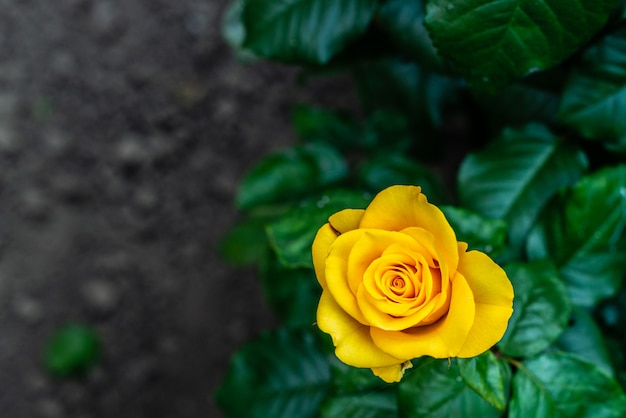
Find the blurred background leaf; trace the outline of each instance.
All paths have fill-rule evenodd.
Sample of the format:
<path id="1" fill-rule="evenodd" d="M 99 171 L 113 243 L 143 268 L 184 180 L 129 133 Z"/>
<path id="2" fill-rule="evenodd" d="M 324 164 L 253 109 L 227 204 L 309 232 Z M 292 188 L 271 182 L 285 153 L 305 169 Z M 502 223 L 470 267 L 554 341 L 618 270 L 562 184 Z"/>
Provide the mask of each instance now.
<path id="1" fill-rule="evenodd" d="M 382 154 L 366 160 L 358 167 L 358 176 L 360 180 L 366 188 L 374 193 L 376 193 L 392 185 L 396 185 L 400 184 L 421 186 L 423 192 L 431 203 L 440 204 L 448 200 L 446 197 L 446 193 L 439 179 L 433 174 L 431 170 L 400 154 Z"/>
<path id="2" fill-rule="evenodd" d="M 503 253 L 506 245 L 507 225 L 505 221 L 494 219 L 486 218 L 470 210 L 459 207 L 447 206 L 445 205 L 440 207 L 456 234 L 457 240 L 468 243 L 470 249 L 478 250 L 486 253 L 492 257 L 497 257 Z"/>
<path id="3" fill-rule="evenodd" d="M 601 331 L 592 316 L 582 308 L 575 308 L 568 327 L 560 337 L 557 343 L 557 347 L 563 351 L 575 354 L 598 367 L 601 370 L 610 376 L 615 377 L 615 372 L 607 346 Z"/>
<path id="4" fill-rule="evenodd" d="M 555 199 L 546 209 L 528 238 L 527 249 L 528 256 L 531 260 L 550 259 L 556 264 L 568 287 L 572 300 L 576 305 L 590 307 L 601 299 L 613 296 L 620 286 L 626 271 L 626 258 L 624 254 L 626 247 L 626 235 L 624 231 L 626 224 L 626 165 L 609 167 L 584 177 L 572 188 Z"/>
<path id="5" fill-rule="evenodd" d="M 318 142 L 312 142 L 301 145 L 297 145 L 269 155 L 260 160 L 248 173 L 241 183 L 236 200 L 237 206 L 242 209 L 249 209 L 266 204 L 292 202 L 305 194 L 330 185 L 344 179 L 348 173 L 347 163 L 341 154 L 334 148 L 329 145 Z"/>
<path id="6" fill-rule="evenodd" d="M 514 357 L 529 357 L 537 354 L 545 350 L 555 342 L 564 331 L 570 318 L 571 306 L 565 285 L 560 279 L 556 268 L 549 261 L 528 264 L 519 262 L 509 264 L 505 266 L 505 270 L 513 285 L 515 293 L 513 305 L 513 314 L 510 319 L 506 332 L 497 346 L 504 354 Z"/>
<path id="7" fill-rule="evenodd" d="M 311 326 L 316 322 L 316 310 L 322 290 L 317 281 L 314 271 L 309 268 L 290 268 L 283 265 L 272 252 L 268 252 L 260 267 L 260 277 L 264 298 L 272 311 L 283 325 L 291 328 Z"/>
<path id="8" fill-rule="evenodd" d="M 283 1 L 265 0 L 247 0 L 244 5 L 243 18 L 245 26 L 245 39 L 244 46 L 261 56 L 285 62 L 307 64 L 324 64 L 366 30 L 376 10 L 376 0 L 344 0 L 340 2 L 330 2 L 323 0 L 287 0 Z"/>
<path id="9" fill-rule="evenodd" d="M 102 353 L 102 344 L 100 339 L 94 328 L 88 325 L 79 323 L 69 323 L 57 329 L 49 338 L 44 349 L 43 358 L 45 368 L 52 374 L 60 377 L 83 376 L 89 371 L 100 361 Z"/>
<path id="10" fill-rule="evenodd" d="M 622 27 L 604 38 L 598 43 L 587 50 L 569 78 L 564 91 L 559 113 L 561 121 L 576 130 L 579 134 L 588 139 L 604 141 L 609 148 L 615 148 L 621 151 L 626 151 L 626 96 L 626 28 Z"/>

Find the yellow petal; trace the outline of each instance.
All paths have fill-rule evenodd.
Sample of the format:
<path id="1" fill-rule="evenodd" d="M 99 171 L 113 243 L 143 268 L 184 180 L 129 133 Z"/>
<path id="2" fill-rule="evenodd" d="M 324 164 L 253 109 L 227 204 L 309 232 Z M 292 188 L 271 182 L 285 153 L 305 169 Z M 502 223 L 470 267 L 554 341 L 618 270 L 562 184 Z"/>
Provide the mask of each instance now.
<path id="1" fill-rule="evenodd" d="M 372 368 L 372 372 L 378 377 L 388 383 L 398 382 L 402 379 L 405 370 L 413 367 L 412 363 L 409 361 L 404 362 L 404 363 L 388 367 L 376 368 Z"/>
<path id="2" fill-rule="evenodd" d="M 329 222 L 333 229 L 334 229 L 340 233 L 344 233 L 358 228 L 362 217 L 365 211 L 362 209 L 345 209 L 330 216 Z"/>
<path id="3" fill-rule="evenodd" d="M 458 259 L 457 243 L 455 234 L 442 212 L 435 206 L 427 202 L 426 196 L 421 193 L 421 188 L 414 186 L 391 186 L 378 194 L 366 209 L 360 224 L 360 228 L 371 228 L 392 231 L 399 231 L 409 227 L 421 227 L 428 231 L 434 236 L 436 246 L 442 254 L 450 269 L 451 274 L 456 270 Z"/>
<path id="4" fill-rule="evenodd" d="M 416 251 L 420 248 L 412 237 L 402 233 L 392 231 L 359 229 L 363 234 L 359 239 L 354 241 L 354 245 L 349 257 L 348 264 L 348 275 L 350 287 L 354 293 L 362 282 L 365 272 L 372 262 L 383 254 L 390 246 L 397 245 L 401 245 Z M 357 232 L 353 230 L 350 234 Z"/>
<path id="5" fill-rule="evenodd" d="M 380 350 L 373 342 L 369 332 L 369 327 L 361 324 L 345 312 L 335 301 L 329 291 L 323 291 L 317 310 L 317 324 L 321 330 L 331 335 L 334 344 L 336 348 L 335 352 L 338 358 L 345 363 L 354 367 L 371 368 L 388 367 L 403 363 L 407 359 L 398 359 Z"/>
<path id="6" fill-rule="evenodd" d="M 437 358 L 447 358 L 457 356 L 463 345 L 467 335 L 473 325 L 475 311 L 473 295 L 468 284 L 463 276 L 457 273 L 452 284 L 450 307 L 447 315 L 431 325 L 413 328 L 403 331 L 387 331 L 372 327 L 370 331 L 374 343 L 382 350 L 395 357 L 414 358 L 426 355 Z"/>
<path id="7" fill-rule="evenodd" d="M 318 231 L 312 245 L 312 256 L 314 268 L 318 281 L 323 288 L 326 289 L 325 268 L 326 261 L 331 244 L 336 240 L 337 234 L 329 224 L 324 224 Z"/>
<path id="8" fill-rule="evenodd" d="M 363 324 L 367 323 L 358 306 L 356 298 L 356 292 L 352 290 L 349 281 L 348 264 L 354 245 L 365 236 L 368 231 L 357 229 L 340 235 L 332 244 L 326 262 L 326 267 L 325 274 L 327 289 L 342 309 L 354 318 Z"/>
<path id="9" fill-rule="evenodd" d="M 435 298 L 417 309 L 413 310 L 409 315 L 398 317 L 394 317 L 382 310 L 374 303 L 370 299 L 363 288 L 360 288 L 357 294 L 357 298 L 359 306 L 365 318 L 371 326 L 385 330 L 396 331 L 406 329 L 420 323 L 431 314 L 439 302 L 439 298 Z"/>
<path id="10" fill-rule="evenodd" d="M 514 294 L 512 286 L 505 272 L 484 253 L 477 251 L 464 252 L 464 248 L 460 244 L 459 272 L 463 274 L 473 292 L 476 305 L 476 312 L 473 326 L 470 330 L 462 348 L 457 356 L 467 358 L 481 354 L 497 343 L 502 337 L 507 327 L 508 321 L 513 311 L 512 306 Z"/>

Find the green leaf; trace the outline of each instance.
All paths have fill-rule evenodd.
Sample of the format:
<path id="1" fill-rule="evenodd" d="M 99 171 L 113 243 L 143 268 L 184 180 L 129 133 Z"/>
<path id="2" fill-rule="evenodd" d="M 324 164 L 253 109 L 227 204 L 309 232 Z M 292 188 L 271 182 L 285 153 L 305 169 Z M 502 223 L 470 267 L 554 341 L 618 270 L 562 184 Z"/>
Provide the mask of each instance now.
<path id="1" fill-rule="evenodd" d="M 482 89 L 498 89 L 517 79 L 537 71 L 545 70 L 560 63 L 591 39 L 604 25 L 618 0 L 468 0 L 463 2 L 448 0 L 429 0 L 426 9 L 426 24 L 435 45 L 440 54 L 451 61 L 472 86 Z"/>
<path id="2" fill-rule="evenodd" d="M 75 376 L 80 376 L 86 374 L 100 360 L 102 349 L 100 338 L 92 327 L 82 324 L 65 324 L 53 333 L 46 343 L 43 355 L 44 365 L 51 374 L 62 377 Z"/>
<path id="3" fill-rule="evenodd" d="M 398 416 L 397 405 L 397 395 L 395 391 L 389 390 L 369 393 L 368 394 L 346 395 L 333 397 L 324 402 L 321 409 L 321 418 L 394 418 Z"/>
<path id="4" fill-rule="evenodd" d="M 248 266 L 253 264 L 259 262 L 267 251 L 268 245 L 265 227 L 267 220 L 262 218 L 250 218 L 239 223 L 230 229 L 220 242 L 218 251 L 221 257 L 230 263 L 237 266 Z"/>
<path id="5" fill-rule="evenodd" d="M 514 311 L 509 321 L 508 327 L 498 346 L 501 351 L 507 355 L 515 357 L 527 357 L 537 354 L 546 349 L 556 341 L 566 328 L 571 312 L 571 307 L 566 288 L 561 280 L 555 267 L 547 261 L 528 264 L 524 263 L 512 263 L 504 267 L 513 285 L 515 294 L 513 306 Z"/>
<path id="6" fill-rule="evenodd" d="M 505 221 L 493 219 L 489 219 L 469 210 L 462 208 L 450 206 L 439 206 L 451 225 L 457 236 L 457 240 L 468 243 L 470 249 L 475 249 L 487 253 L 492 257 L 496 257 L 504 251 L 506 238 L 507 226 Z"/>
<path id="7" fill-rule="evenodd" d="M 572 355 L 557 352 L 545 354 L 522 362 L 513 380 L 513 395 L 509 408 L 509 418 L 525 418 L 529 417 L 544 418 L 618 418 L 626 415 L 626 397 L 618 383 L 592 364 Z"/>
<path id="8" fill-rule="evenodd" d="M 314 142 L 296 146 L 268 155 L 254 166 L 242 181 L 236 200 L 238 207 L 244 209 L 249 209 L 266 204 L 288 202 L 310 192 L 337 182 L 346 177 L 348 173 L 347 163 L 338 151 L 326 144 Z"/>
<path id="9" fill-rule="evenodd" d="M 463 382 L 456 363 L 445 360 L 438 360 L 426 359 L 400 382 L 398 396 L 400 416 L 404 418 L 460 417 L 476 417 L 487 418 L 498 417 L 502 414 L 486 401 L 479 396 Z"/>
<path id="10" fill-rule="evenodd" d="M 560 118 L 563 123 L 575 129 L 585 138 L 599 140 L 626 145 L 626 74 L 626 28 L 622 28 L 617 31 L 603 38 L 601 42 L 589 49 L 584 55 L 581 62 L 575 69 L 566 86 L 563 96 L 560 109 Z"/>
<path id="11" fill-rule="evenodd" d="M 608 349 L 602 333 L 592 317 L 585 310 L 579 309 L 574 309 L 570 325 L 561 336 L 558 341 L 557 347 L 567 352 L 575 354 L 589 362 L 594 364 L 601 370 L 614 378 L 615 374 Z"/>
<path id="12" fill-rule="evenodd" d="M 358 177 L 368 190 L 376 193 L 392 185 L 403 184 L 422 186 L 422 191 L 428 198 L 428 200 L 434 203 L 440 203 L 445 200 L 444 195 L 445 193 L 440 181 L 429 169 L 402 155 L 398 154 L 387 154 L 369 159 L 359 166 L 358 173 Z"/>
<path id="13" fill-rule="evenodd" d="M 227 418 L 290 418 L 297 417 L 308 418 L 317 416 L 319 407 L 328 393 L 330 385 L 330 370 L 327 356 L 319 336 L 308 330 L 290 330 L 280 329 L 274 332 L 264 334 L 240 348 L 232 357 L 225 379 L 215 393 L 216 402 Z"/>
<path id="14" fill-rule="evenodd" d="M 287 268 L 277 259 L 273 253 L 269 252 L 261 265 L 260 276 L 264 297 L 271 309 L 285 326 L 292 328 L 303 326 L 310 326 L 316 321 L 316 311 L 322 290 L 317 281 L 314 271 L 309 268 Z"/>
<path id="15" fill-rule="evenodd" d="M 351 149 L 355 147 L 364 145 L 364 136 L 360 128 L 354 120 L 347 116 L 340 113 L 323 108 L 305 105 L 299 105 L 294 108 L 292 115 L 293 125 L 297 135 L 302 140 L 306 142 L 312 142 L 316 141 L 329 143 L 340 149 Z"/>
<path id="16" fill-rule="evenodd" d="M 324 64 L 366 30 L 374 14 L 377 4 L 376 0 L 344 0 L 340 1 L 324 0 L 247 0 L 244 11 L 244 19 L 246 34 L 244 46 L 261 56 L 286 62 L 317 64 Z"/>
<path id="17" fill-rule="evenodd" d="M 591 306 L 601 299 L 611 296 L 617 291 L 626 272 L 626 235 L 624 231 L 626 224 L 626 165 L 609 167 L 581 179 L 576 186 L 550 204 L 543 213 L 539 222 L 533 229 L 528 239 L 527 252 L 531 260 L 550 259 L 554 261 L 567 285 L 574 304 L 582 306 Z"/>
<path id="18" fill-rule="evenodd" d="M 427 30 L 424 24 L 425 10 L 425 1 L 421 0 L 410 1 L 400 0 L 388 0 L 380 6 L 377 15 L 377 22 L 389 36 L 393 43 L 404 53 L 415 59 L 419 64 L 431 69 L 437 70 L 442 68 L 442 62 L 433 45 Z"/>
<path id="19" fill-rule="evenodd" d="M 506 129 L 499 140 L 490 144 L 485 150 L 468 156 L 462 164 L 459 173 L 459 195 L 462 205 L 487 217 L 506 220 L 509 226 L 509 240 L 514 249 L 518 249 L 525 240 L 527 234 L 544 204 L 561 188 L 575 182 L 587 167 L 586 157 L 581 151 L 555 137 L 542 125 L 530 124 L 518 130 Z"/>
<path id="20" fill-rule="evenodd" d="M 490 350 L 479 356 L 467 359 L 458 359 L 458 365 L 460 374 L 465 383 L 480 396 L 498 409 L 502 411 L 506 408 L 511 382 L 511 368 L 505 361 L 496 357 Z"/>
<path id="21" fill-rule="evenodd" d="M 305 200 L 296 208 L 283 215 L 277 220 L 268 225 L 267 232 L 270 243 L 281 261 L 286 265 L 292 267 L 307 267 L 312 268 L 311 246 L 319 228 L 327 222 L 330 215 L 347 208 L 358 209 L 365 208 L 369 202 L 369 196 L 363 193 L 349 190 L 329 190 L 320 196 Z"/>

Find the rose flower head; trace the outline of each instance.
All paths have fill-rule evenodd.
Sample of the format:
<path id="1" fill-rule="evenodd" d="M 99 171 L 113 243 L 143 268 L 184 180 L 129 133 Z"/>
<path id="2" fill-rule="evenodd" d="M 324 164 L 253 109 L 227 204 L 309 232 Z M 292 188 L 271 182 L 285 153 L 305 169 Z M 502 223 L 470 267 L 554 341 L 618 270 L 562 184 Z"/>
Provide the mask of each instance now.
<path id="1" fill-rule="evenodd" d="M 488 350 L 502 338 L 513 310 L 513 288 L 505 272 L 490 257 L 479 251 L 467 251 L 468 244 L 457 241 L 455 233 L 440 209 L 428 202 L 420 187 L 410 186 L 391 186 L 378 194 L 366 209 L 346 209 L 332 215 L 327 223 L 319 229 L 312 246 L 312 255 L 317 278 L 323 289 L 317 312 L 317 324 L 321 330 L 331 335 L 339 359 L 348 365 L 370 369 L 386 382 L 400 381 L 406 368 L 411 367 L 410 360 L 422 356 L 430 356 L 435 358 L 474 357 Z"/>

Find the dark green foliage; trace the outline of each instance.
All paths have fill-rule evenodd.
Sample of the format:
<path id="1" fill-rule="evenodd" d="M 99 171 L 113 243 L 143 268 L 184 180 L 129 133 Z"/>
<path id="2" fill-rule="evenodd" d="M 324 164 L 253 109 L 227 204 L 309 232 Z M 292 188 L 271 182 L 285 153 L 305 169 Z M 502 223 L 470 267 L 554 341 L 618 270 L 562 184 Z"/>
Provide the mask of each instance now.
<path id="1" fill-rule="evenodd" d="M 623 417 L 626 413 L 626 397 L 618 383 L 594 365 L 569 354 L 555 352 L 541 355 L 524 361 L 520 366 L 513 381 L 513 396 L 509 409 L 509 417 L 513 418 L 540 417 L 550 418 L 554 417 L 573 418 L 581 417 L 600 418 L 616 418 Z"/>
<path id="2" fill-rule="evenodd" d="M 480 417 L 489 418 L 501 416 L 501 412 L 479 396 L 465 384 L 459 373 L 459 369 L 456 363 L 443 360 L 426 359 L 422 362 L 399 384 L 398 399 L 402 417 L 411 418 L 450 417 Z"/>
<path id="3" fill-rule="evenodd" d="M 416 417 L 605 418 L 626 416 L 626 397 L 618 381 L 626 385 L 626 233 L 626 46 L 626 1 L 618 0 L 234 0 L 224 20 L 225 37 L 241 58 L 269 59 L 302 67 L 306 77 L 334 74 L 350 77 L 361 108 L 342 111 L 304 103 L 294 107 L 292 122 L 299 144 L 262 158 L 242 180 L 236 202 L 244 218 L 222 241 L 220 253 L 233 264 L 258 265 L 265 299 L 283 326 L 239 348 L 215 397 L 226 417 L 412 418 Z M 334 212 L 347 208 L 364 208 L 378 191 L 395 184 L 419 184 L 430 202 L 440 206 L 460 241 L 502 263 L 514 287 L 514 311 L 502 340 L 492 349 L 471 359 L 413 359 L 400 384 L 386 384 L 369 370 L 344 365 L 332 353 L 332 343 L 314 327 L 321 288 L 312 269 L 311 246 L 316 233 Z"/>
<path id="4" fill-rule="evenodd" d="M 216 401 L 229 417 L 274 418 L 316 417 L 319 406 L 327 394 L 331 376 L 328 359 L 319 336 L 310 330 L 285 330 L 264 334 L 255 340 L 246 344 L 232 358 L 227 377 L 215 395 Z"/>
<path id="5" fill-rule="evenodd" d="M 506 220 L 509 226 L 509 240 L 514 249 L 519 249 L 544 204 L 562 187 L 572 184 L 580 177 L 587 166 L 586 157 L 581 151 L 556 137 L 544 126 L 532 124 L 520 129 L 506 129 L 499 138 L 481 152 L 469 155 L 462 164 L 459 174 L 459 194 L 463 205 L 487 217 Z"/>

